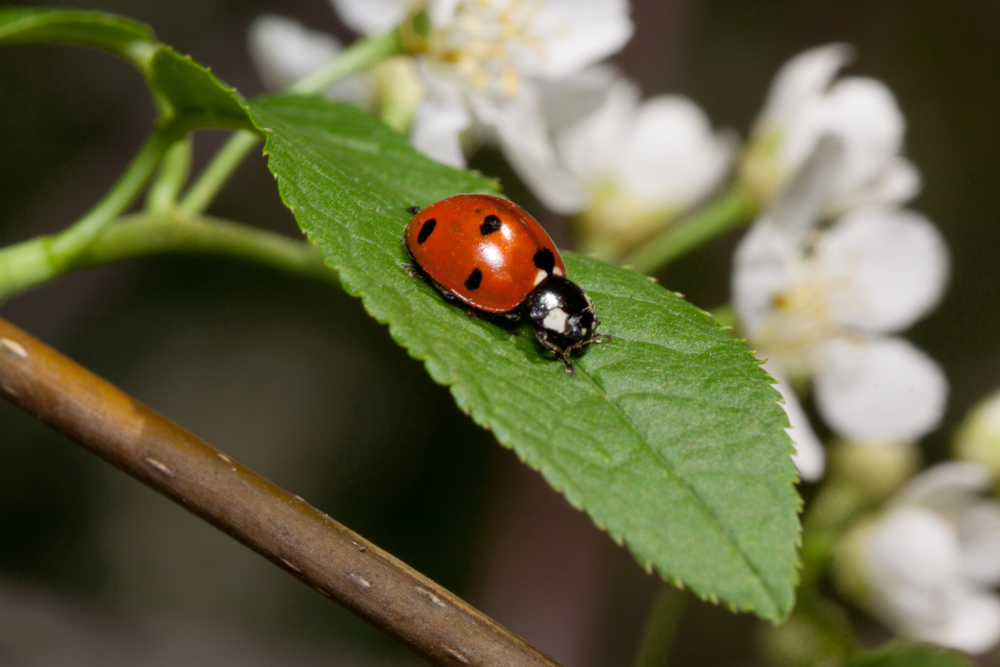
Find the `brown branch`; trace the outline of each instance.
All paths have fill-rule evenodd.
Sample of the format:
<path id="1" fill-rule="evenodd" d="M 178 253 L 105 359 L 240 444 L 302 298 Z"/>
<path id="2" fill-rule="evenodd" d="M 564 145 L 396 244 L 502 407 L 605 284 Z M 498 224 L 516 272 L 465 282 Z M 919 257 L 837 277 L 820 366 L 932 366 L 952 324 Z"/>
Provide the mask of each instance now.
<path id="1" fill-rule="evenodd" d="M 105 381 L 4 320 L 0 318 L 0 395 L 14 404 L 223 531 L 435 665 L 448 666 L 559 667 L 555 661 L 424 576 L 308 504 L 220 452 Z"/>

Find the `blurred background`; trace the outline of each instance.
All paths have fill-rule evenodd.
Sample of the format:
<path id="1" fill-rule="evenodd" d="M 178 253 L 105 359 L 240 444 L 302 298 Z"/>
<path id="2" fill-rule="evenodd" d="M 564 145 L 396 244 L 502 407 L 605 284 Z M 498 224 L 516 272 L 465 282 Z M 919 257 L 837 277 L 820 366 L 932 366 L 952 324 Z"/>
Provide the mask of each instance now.
<path id="1" fill-rule="evenodd" d="M 455 407 L 450 397 L 351 298 L 336 290 L 226 259 L 171 257 L 137 261 L 71 275 L 1 304 L 0 313 L 231 455 L 307 500 L 447 587 L 571 667 L 630 665 L 646 612 L 661 584 Z M 6 404 L 0 404 L 0 665 L 406 665 L 420 662 L 347 613 L 226 537 Z M 952 284 L 941 307 L 906 335 L 944 365 L 951 384 L 948 417 L 924 443 L 927 462 L 944 458 L 950 432 L 971 404 L 1000 385 L 1000 224 L 1000 4 L 990 0 L 951 3 L 881 0 L 771 2 L 632 0 L 636 36 L 614 61 L 649 94 L 680 92 L 700 103 L 717 127 L 732 126 L 745 137 L 774 73 L 787 58 L 808 47 L 837 40 L 854 44 L 858 57 L 847 73 L 879 77 L 893 90 L 907 119 L 907 153 L 923 173 L 926 187 L 913 205 L 942 229 L 953 254 Z M 50 45 L 0 48 L 0 245 L 59 230 L 85 212 L 117 177 L 151 128 L 153 110 L 142 81 L 126 64 L 100 53 Z M 120 13 L 150 24 L 163 41 L 192 56 L 249 97 L 263 90 L 246 50 L 246 27 L 260 13 L 277 12 L 350 40 L 325 1 L 93 0 L 55 4 Z M 691 599 L 677 636 L 675 665 L 758 665 L 753 649 L 755 620 Z M 262 158 L 248 159 L 209 212 L 297 236 Z M 729 268 L 737 233 L 681 259 L 658 277 L 706 309 L 728 300 Z M 546 215 L 491 151 L 476 156 L 473 166 L 501 176 L 507 193 L 542 218 L 561 245 L 572 245 L 561 220 Z M 222 132 L 196 134 L 196 165 L 203 164 L 226 137 Z M 874 642 L 888 635 L 859 615 Z"/>

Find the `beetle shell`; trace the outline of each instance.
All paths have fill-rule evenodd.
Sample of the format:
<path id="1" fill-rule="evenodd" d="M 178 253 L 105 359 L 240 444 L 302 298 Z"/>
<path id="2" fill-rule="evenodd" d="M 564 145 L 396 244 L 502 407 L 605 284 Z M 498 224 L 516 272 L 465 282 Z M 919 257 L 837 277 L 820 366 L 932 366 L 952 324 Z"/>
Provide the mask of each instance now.
<path id="1" fill-rule="evenodd" d="M 538 285 L 550 275 L 565 277 L 565 265 L 555 245 L 540 224 L 519 206 L 497 196 L 481 194 L 463 194 L 444 199 L 421 210 L 410 220 L 404 235 L 405 243 L 414 260 L 439 286 L 470 306 L 490 313 L 505 313 L 515 310 Z"/>

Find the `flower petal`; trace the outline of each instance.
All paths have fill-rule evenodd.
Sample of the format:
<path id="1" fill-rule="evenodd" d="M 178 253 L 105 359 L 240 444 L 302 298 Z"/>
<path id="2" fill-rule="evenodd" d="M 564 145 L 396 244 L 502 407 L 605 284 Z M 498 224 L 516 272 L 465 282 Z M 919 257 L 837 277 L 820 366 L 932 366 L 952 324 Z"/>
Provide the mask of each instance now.
<path id="1" fill-rule="evenodd" d="M 991 499 L 978 501 L 958 514 L 958 527 L 959 540 L 962 547 L 963 571 L 970 579 L 989 586 L 1000 584 L 1000 502 Z"/>
<path id="2" fill-rule="evenodd" d="M 941 513 L 953 513 L 968 506 L 976 494 L 988 490 L 993 484 L 993 476 L 988 469 L 978 464 L 958 461 L 947 461 L 927 469 L 909 481 L 889 502 L 890 506 L 919 505 Z"/>
<path id="3" fill-rule="evenodd" d="M 582 182 L 560 164 L 541 110 L 539 99 L 532 88 L 526 88 L 515 98 L 497 105 L 492 99 L 481 97 L 473 98 L 473 109 L 477 120 L 491 126 L 507 161 L 523 181 L 546 207 L 556 213 L 569 214 L 578 212 L 586 207 L 588 199 Z"/>
<path id="4" fill-rule="evenodd" d="M 621 153 L 628 139 L 629 129 L 634 125 L 641 95 L 637 86 L 629 80 L 620 77 L 611 85 L 603 102 L 594 112 L 576 123 L 567 125 L 556 134 L 556 143 L 562 164 L 581 179 L 591 182 L 607 179 L 621 160 Z M 553 114 L 547 111 L 546 118 L 551 118 Z"/>
<path id="5" fill-rule="evenodd" d="M 825 450 L 813 430 L 806 414 L 794 390 L 773 362 L 766 362 L 761 366 L 778 381 L 774 386 L 779 392 L 784 400 L 782 406 L 788 417 L 790 425 L 786 430 L 795 445 L 795 452 L 792 457 L 802 480 L 809 482 L 817 481 L 822 478 L 825 468 Z"/>
<path id="6" fill-rule="evenodd" d="M 945 520 L 933 511 L 916 507 L 898 507 L 884 515 L 870 531 L 864 550 L 864 562 L 868 584 L 875 593 L 871 603 L 877 614 L 891 626 L 911 636 L 926 628 L 944 625 L 947 621 L 948 595 L 962 583 L 960 572 L 960 549 L 955 531 Z"/>
<path id="7" fill-rule="evenodd" d="M 555 79 L 564 77 L 595 63 L 620 50 L 632 35 L 634 27 L 629 15 L 628 0 L 546 0 L 531 18 L 531 31 L 536 39 L 531 41 L 519 56 L 519 64 L 526 75 Z"/>
<path id="8" fill-rule="evenodd" d="M 835 196 L 848 197 L 857 190 L 869 188 L 892 163 L 902 146 L 905 120 L 891 92 L 882 82 L 870 78 L 850 77 L 838 81 L 825 96 L 799 108 L 789 119 L 782 137 L 781 151 L 792 171 L 806 159 L 821 136 L 831 134 L 840 138 L 844 147 L 843 163 L 834 180 L 832 189 Z"/>
<path id="9" fill-rule="evenodd" d="M 406 16 L 409 4 L 401 0 L 331 0 L 334 9 L 343 23 L 352 30 L 363 35 L 372 35 L 388 31 L 400 23 Z"/>
<path id="10" fill-rule="evenodd" d="M 829 285 L 827 297 L 831 315 L 836 322 L 845 327 L 873 333 L 882 333 L 903 330 L 930 311 L 939 301 L 946 285 L 949 267 L 946 244 L 937 228 L 926 217 L 911 211 L 880 208 L 866 208 L 849 213 L 822 233 L 817 241 L 814 254 L 818 278 Z"/>
<path id="11" fill-rule="evenodd" d="M 422 62 L 421 71 L 426 87 L 426 95 L 415 113 L 409 139 L 413 146 L 429 157 L 439 162 L 458 168 L 464 168 L 466 164 L 460 141 L 460 133 L 471 125 L 472 119 L 460 90 L 455 84 L 433 74 Z"/>
<path id="12" fill-rule="evenodd" d="M 749 339 L 754 339 L 766 324 L 774 308 L 775 296 L 789 286 L 792 280 L 791 266 L 801 252 L 774 223 L 768 216 L 756 220 L 738 245 L 734 254 L 731 293 L 731 299 L 742 329 Z"/>
<path id="13" fill-rule="evenodd" d="M 896 155 L 885 169 L 877 175 L 875 179 L 866 185 L 851 192 L 842 193 L 835 197 L 825 211 L 829 217 L 836 217 L 855 208 L 884 205 L 901 205 L 913 199 L 922 189 L 922 179 L 919 170 L 906 158 Z"/>
<path id="14" fill-rule="evenodd" d="M 898 441 L 915 440 L 936 427 L 943 415 L 948 388 L 943 371 L 930 357 L 903 339 L 893 337 L 877 339 L 834 339 L 820 346 L 819 353 L 820 363 L 815 378 L 816 405 L 821 415 L 834 431 L 848 438 L 871 441 Z"/>
<path id="15" fill-rule="evenodd" d="M 835 43 L 813 48 L 795 56 L 783 65 L 776 75 L 769 91 L 766 103 L 759 122 L 781 126 L 787 124 L 789 118 L 802 106 L 823 93 L 829 86 L 837 72 L 841 68 L 851 59 L 853 50 L 848 44 Z"/>
<path id="16" fill-rule="evenodd" d="M 706 114 L 690 99 L 677 95 L 661 95 L 647 100 L 640 106 L 623 153 L 619 177 L 624 187 L 639 199 L 658 207 L 687 208 L 701 200 L 718 187 L 732 165 L 737 147 L 736 137 L 730 133 L 715 133 Z"/>
<path id="17" fill-rule="evenodd" d="M 915 638 L 936 643 L 940 645 L 973 654 L 978 654 L 986 652 L 1000 641 L 1000 598 L 996 594 L 970 589 L 962 591 L 948 607 L 948 613 L 945 623 L 936 628 L 929 629 Z"/>

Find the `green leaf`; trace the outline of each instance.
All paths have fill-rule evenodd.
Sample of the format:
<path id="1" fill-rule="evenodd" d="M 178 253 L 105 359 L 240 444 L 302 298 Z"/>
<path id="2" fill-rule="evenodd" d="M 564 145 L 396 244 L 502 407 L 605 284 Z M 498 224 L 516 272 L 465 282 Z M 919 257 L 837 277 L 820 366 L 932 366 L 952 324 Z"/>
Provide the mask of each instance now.
<path id="1" fill-rule="evenodd" d="M 956 652 L 946 650 L 935 646 L 915 644 L 900 640 L 886 644 L 875 651 L 865 653 L 856 657 L 848 662 L 848 667 L 973 667 L 973 663 L 963 655 Z"/>
<path id="2" fill-rule="evenodd" d="M 355 108 L 316 97 L 280 96 L 251 101 L 250 114 L 267 139 L 265 151 L 285 202 L 351 293 L 360 296 L 372 317 L 389 324 L 391 335 L 424 363 L 434 380 L 449 387 L 458 405 L 536 470 L 574 506 L 583 509 L 619 543 L 626 543 L 640 563 L 710 599 L 772 619 L 785 617 L 793 604 L 799 530 L 790 442 L 784 430 L 787 422 L 769 378 L 752 355 L 702 311 L 635 272 L 569 253 L 564 258 L 571 276 L 590 293 L 611 342 L 594 346 L 576 361 L 577 377 L 567 376 L 560 363 L 541 351 L 531 331 L 468 315 L 425 282 L 411 277 L 404 266 L 410 260 L 401 240 L 410 205 L 426 205 L 456 192 L 493 191 L 495 184 L 479 176 L 441 166 L 416 153 L 402 137 Z"/>
<path id="3" fill-rule="evenodd" d="M 115 15 L 98 12 L 33 8 L 0 9 L 0 44 L 37 43 L 63 43 L 98 48 L 124 58 L 135 66 L 144 77 L 157 105 L 159 126 L 167 132 L 179 136 L 194 128 L 207 126 L 237 129 L 252 129 L 243 100 L 235 91 L 221 82 L 204 67 L 157 41 L 152 31 L 146 25 Z"/>

